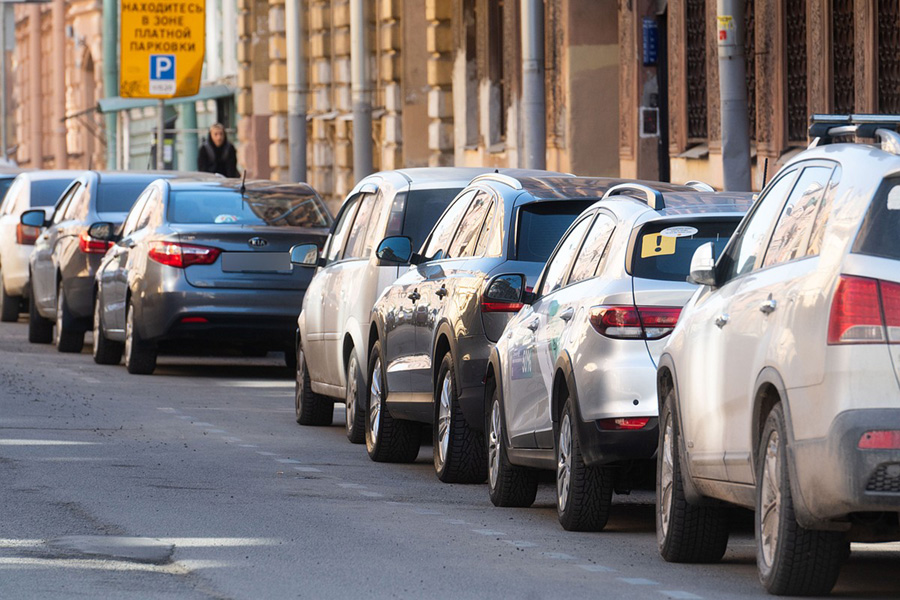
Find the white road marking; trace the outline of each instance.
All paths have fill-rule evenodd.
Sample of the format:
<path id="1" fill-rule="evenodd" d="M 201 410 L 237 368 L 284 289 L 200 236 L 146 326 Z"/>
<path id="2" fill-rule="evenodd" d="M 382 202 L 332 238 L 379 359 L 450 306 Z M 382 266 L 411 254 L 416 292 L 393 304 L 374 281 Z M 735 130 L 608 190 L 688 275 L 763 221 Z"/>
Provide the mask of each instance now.
<path id="1" fill-rule="evenodd" d="M 215 425 L 211 423 L 205 422 L 196 422 L 192 423 L 192 425 L 200 427 L 215 427 Z"/>
<path id="2" fill-rule="evenodd" d="M 318 469 L 311 467 L 294 467 L 296 471 L 303 472 L 310 472 L 321 473 L 322 471 Z"/>
<path id="3" fill-rule="evenodd" d="M 227 380 L 217 382 L 217 385 L 221 387 L 257 388 L 295 388 L 295 382 L 281 381 L 238 380 Z"/>
<path id="4" fill-rule="evenodd" d="M 98 442 L 67 441 L 61 440 L 49 440 L 27 439 L 0 439 L 0 446 L 70 446 L 93 445 L 102 445 Z"/>
<path id="5" fill-rule="evenodd" d="M 168 413 L 174 413 L 179 412 L 175 409 L 170 407 L 157 407 L 157 410 Z"/>
<path id="6" fill-rule="evenodd" d="M 601 565 L 593 564 L 578 564 L 577 567 L 589 572 L 599 573 L 604 572 L 615 572 L 615 570 Z"/>
<path id="7" fill-rule="evenodd" d="M 489 529 L 474 529 L 470 531 L 478 534 L 488 536 L 501 535 L 507 535 L 503 532 L 497 531 Z"/>
<path id="8" fill-rule="evenodd" d="M 471 523 L 465 521 L 460 519 L 455 519 L 449 518 L 451 519 L 443 519 L 443 522 L 448 524 L 455 525 L 470 525 Z"/>
<path id="9" fill-rule="evenodd" d="M 259 446 L 252 444 L 239 444 L 239 447 L 248 448 L 256 448 Z"/>
<path id="10" fill-rule="evenodd" d="M 231 436 L 229 437 L 224 437 L 223 440 L 227 442 L 234 443 L 240 442 L 243 440 L 240 438 Z"/>
<path id="11" fill-rule="evenodd" d="M 520 548 L 525 548 L 536 547 L 539 545 L 532 542 L 520 540 L 512 541 L 514 540 L 502 540 L 506 543 L 515 547 Z"/>
<path id="12" fill-rule="evenodd" d="M 702 597 L 688 592 L 675 590 L 661 590 L 659 593 L 669 598 L 676 600 L 703 600 Z"/>
<path id="13" fill-rule="evenodd" d="M 208 432 L 207 433 L 219 434 L 223 434 L 228 432 L 226 430 L 218 429 L 210 429 L 206 431 Z"/>
<path id="14" fill-rule="evenodd" d="M 643 578 L 618 578 L 619 580 L 632 585 L 659 585 L 658 583 L 652 580 L 647 579 Z"/>
<path id="15" fill-rule="evenodd" d="M 364 489 L 368 487 L 362 484 L 352 483 L 338 483 L 337 485 L 342 488 L 349 489 Z"/>
<path id="16" fill-rule="evenodd" d="M 302 464 L 301 461 L 296 460 L 292 459 L 277 459 L 275 460 L 279 463 L 286 464 Z"/>
<path id="17" fill-rule="evenodd" d="M 418 508 L 413 510 L 416 514 L 425 515 L 439 515 L 444 514 L 437 510 L 421 508 Z"/>
<path id="18" fill-rule="evenodd" d="M 566 553 L 554 552 L 542 552 L 542 555 L 546 558 L 554 560 L 574 560 L 577 558 Z"/>
<path id="19" fill-rule="evenodd" d="M 261 451 L 257 451 L 256 453 L 262 456 L 278 456 L 278 454 L 276 453 Z"/>
<path id="20" fill-rule="evenodd" d="M 362 496 L 374 498 L 379 498 L 384 497 L 384 495 L 376 492 L 368 491 L 361 491 L 359 492 Z"/>

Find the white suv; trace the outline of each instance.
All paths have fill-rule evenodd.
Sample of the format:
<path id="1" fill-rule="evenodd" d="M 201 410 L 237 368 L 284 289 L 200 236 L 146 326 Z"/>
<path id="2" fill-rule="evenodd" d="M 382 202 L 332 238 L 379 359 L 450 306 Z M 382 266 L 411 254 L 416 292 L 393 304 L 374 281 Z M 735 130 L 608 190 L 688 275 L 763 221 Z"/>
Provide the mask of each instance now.
<path id="1" fill-rule="evenodd" d="M 895 131 L 900 118 L 854 116 L 813 116 L 812 147 L 788 162 L 771 182 L 714 264 L 712 244 L 699 247 L 691 264 L 691 279 L 703 285 L 687 304 L 659 362 L 660 442 L 657 482 L 657 535 L 661 556 L 672 562 L 709 562 L 721 559 L 729 537 L 725 502 L 754 509 L 758 568 L 763 585 L 771 594 L 825 594 L 833 587 L 851 542 L 900 540 L 900 255 L 900 136 Z M 880 148 L 861 144 L 832 144 L 833 138 L 855 133 L 860 138 L 880 138 Z"/>

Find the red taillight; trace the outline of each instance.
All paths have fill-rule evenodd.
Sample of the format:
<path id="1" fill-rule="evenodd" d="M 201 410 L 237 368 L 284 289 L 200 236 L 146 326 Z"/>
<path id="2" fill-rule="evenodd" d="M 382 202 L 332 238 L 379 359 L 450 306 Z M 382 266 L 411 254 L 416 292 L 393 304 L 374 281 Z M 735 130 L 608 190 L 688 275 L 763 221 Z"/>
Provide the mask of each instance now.
<path id="1" fill-rule="evenodd" d="M 618 339 L 640 339 L 655 340 L 666 336 L 675 328 L 682 308 L 673 307 L 601 306 L 592 307 L 590 314 L 590 322 L 597 332 L 607 337 Z"/>
<path id="2" fill-rule="evenodd" d="M 192 265 L 213 264 L 222 250 L 216 248 L 172 242 L 159 241 L 150 243 L 150 249 L 148 253 L 149 258 L 161 264 L 178 268 L 185 268 Z"/>
<path id="3" fill-rule="evenodd" d="M 599 428 L 603 430 L 638 430 L 644 428 L 650 420 L 650 417 L 632 417 L 628 418 L 618 418 L 602 419 L 598 421 Z"/>
<path id="4" fill-rule="evenodd" d="M 828 344 L 871 344 L 900 343 L 900 284 L 853 276 L 841 276 L 832 302 L 828 332 Z"/>
<path id="5" fill-rule="evenodd" d="M 860 439 L 858 444 L 858 448 L 863 449 L 900 449 L 900 431 L 882 430 L 870 431 L 863 434 Z"/>
<path id="6" fill-rule="evenodd" d="M 481 312 L 486 313 L 508 312 L 515 313 L 519 311 L 524 305 L 520 302 L 513 302 L 509 303 L 483 300 L 481 304 Z"/>
<path id="7" fill-rule="evenodd" d="M 18 222 L 16 229 L 16 243 L 22 245 L 34 245 L 40 234 L 41 229 L 38 227 L 29 226 Z"/>
<path id="8" fill-rule="evenodd" d="M 105 254 L 109 248 L 113 246 L 113 242 L 99 240 L 88 235 L 87 231 L 83 231 L 79 236 L 79 248 L 81 252 L 88 254 Z"/>
<path id="9" fill-rule="evenodd" d="M 181 323 L 190 324 L 204 323 L 208 323 L 208 319 L 201 317 L 185 317 L 181 319 Z"/>

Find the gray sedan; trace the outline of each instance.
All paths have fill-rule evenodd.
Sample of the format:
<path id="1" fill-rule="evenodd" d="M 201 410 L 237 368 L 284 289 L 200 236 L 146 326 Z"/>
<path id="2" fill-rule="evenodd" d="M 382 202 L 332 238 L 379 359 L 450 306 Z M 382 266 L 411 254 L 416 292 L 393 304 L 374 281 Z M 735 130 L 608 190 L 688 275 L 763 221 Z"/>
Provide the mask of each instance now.
<path id="1" fill-rule="evenodd" d="M 111 223 L 94 223 L 89 235 L 117 242 L 106 255 L 98 271 L 94 319 L 94 360 L 101 364 L 118 364 L 124 351 L 126 369 L 133 374 L 152 374 L 159 352 L 203 351 L 230 345 L 252 352 L 283 351 L 289 364 L 293 358 L 294 324 L 311 277 L 310 270 L 291 268 L 289 250 L 295 244 L 309 242 L 323 245 L 333 218 L 315 191 L 306 184 L 281 184 L 266 181 L 246 182 L 235 180 L 206 181 L 160 180 L 153 182 L 138 199 L 117 235 Z"/>

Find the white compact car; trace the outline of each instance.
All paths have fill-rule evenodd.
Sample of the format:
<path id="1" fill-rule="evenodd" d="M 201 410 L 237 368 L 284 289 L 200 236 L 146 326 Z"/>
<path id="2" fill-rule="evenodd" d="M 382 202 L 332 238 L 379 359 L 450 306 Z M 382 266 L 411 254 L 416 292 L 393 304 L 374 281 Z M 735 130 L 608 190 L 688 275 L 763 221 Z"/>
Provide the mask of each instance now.
<path id="1" fill-rule="evenodd" d="M 297 422 L 303 425 L 327 425 L 332 423 L 334 401 L 344 401 L 346 405 L 346 433 L 353 443 L 365 442 L 364 415 L 365 368 L 371 310 L 377 298 L 400 274 L 400 266 L 379 266 L 373 250 L 384 237 L 402 235 L 410 238 L 414 248 L 418 248 L 444 210 L 471 179 L 490 170 L 474 168 L 420 168 L 376 173 L 361 180 L 345 199 L 321 256 L 316 245 L 298 245 L 291 251 L 294 265 L 318 268 L 303 299 L 303 307 L 298 320 L 295 410 Z"/>
<path id="2" fill-rule="evenodd" d="M 900 176 L 900 119 L 891 116 L 814 116 L 810 137 L 818 137 L 811 147 L 788 162 L 768 186 L 715 263 L 711 244 L 699 247 L 691 264 L 691 278 L 702 286 L 686 306 L 659 362 L 660 442 L 657 482 L 657 538 L 662 557 L 672 562 L 712 562 L 722 558 L 728 538 L 727 503 L 754 509 L 758 568 L 763 586 L 773 594 L 812 595 L 827 593 L 835 583 L 851 542 L 900 540 Z M 832 143 L 837 137 L 855 134 L 860 138 L 879 138 L 881 147 L 851 143 Z"/>

